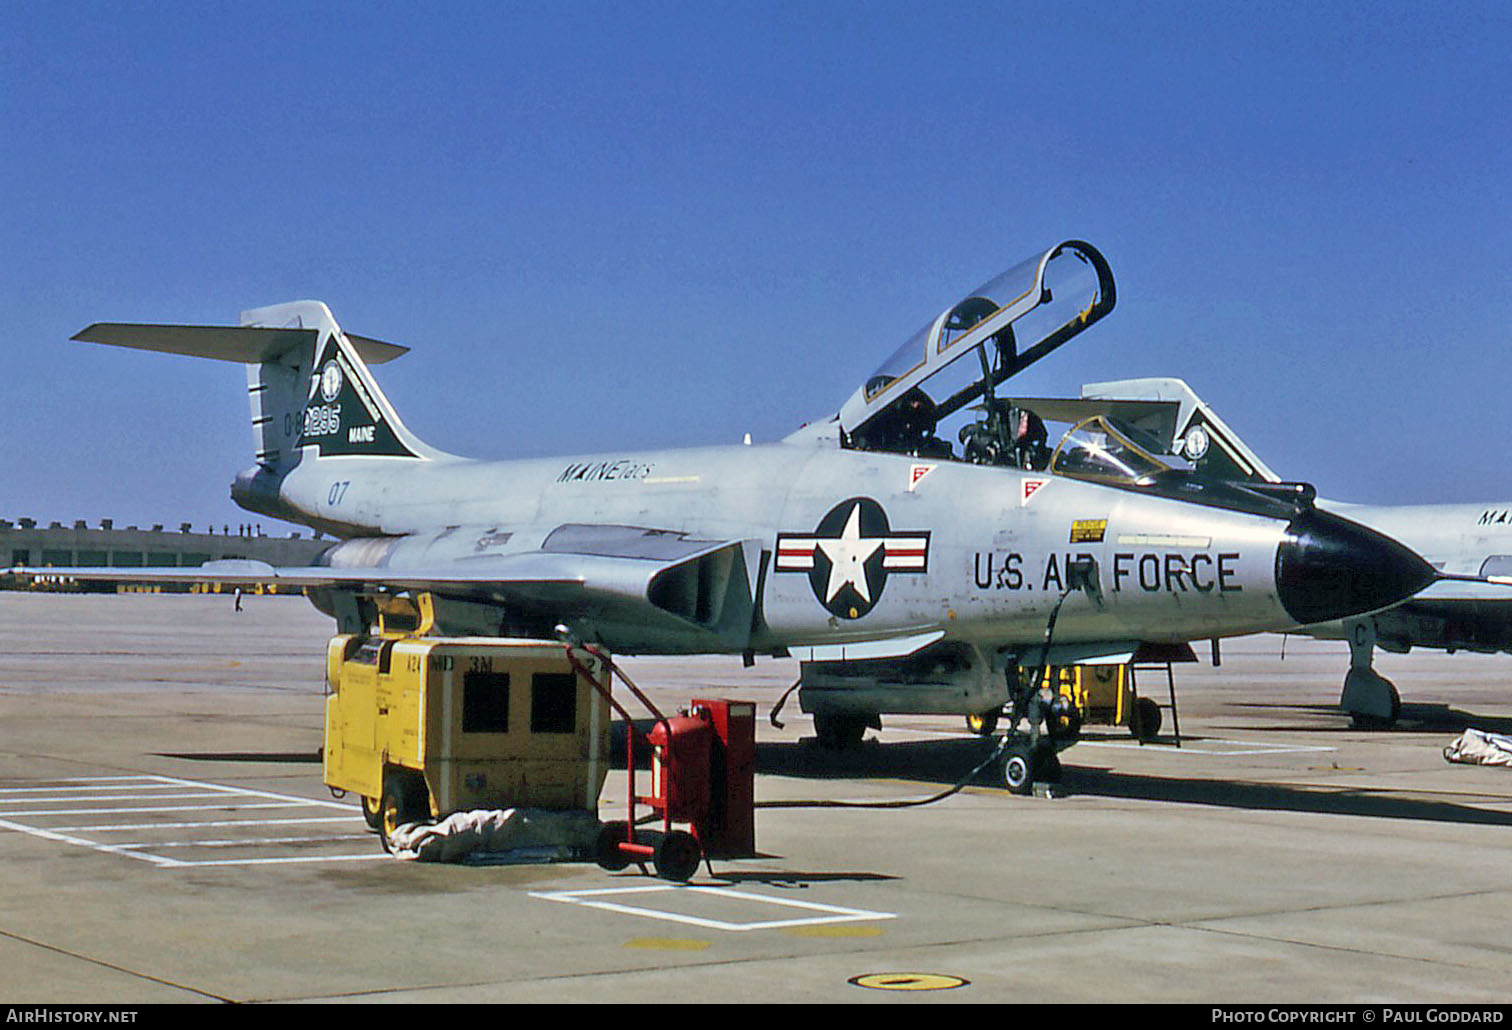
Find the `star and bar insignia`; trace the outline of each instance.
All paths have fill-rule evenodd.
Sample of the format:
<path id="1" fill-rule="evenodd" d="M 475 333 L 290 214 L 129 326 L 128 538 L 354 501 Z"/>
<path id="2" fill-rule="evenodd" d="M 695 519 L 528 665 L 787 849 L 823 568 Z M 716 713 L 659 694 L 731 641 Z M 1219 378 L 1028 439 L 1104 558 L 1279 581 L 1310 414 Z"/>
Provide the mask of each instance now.
<path id="1" fill-rule="evenodd" d="M 816 597 L 828 611 L 840 618 L 859 619 L 871 611 L 880 598 L 889 574 L 927 574 L 930 534 L 928 530 L 892 531 L 882 505 L 870 498 L 858 497 L 841 502 L 827 513 L 812 534 L 779 534 L 774 569 L 778 573 L 807 573 Z"/>

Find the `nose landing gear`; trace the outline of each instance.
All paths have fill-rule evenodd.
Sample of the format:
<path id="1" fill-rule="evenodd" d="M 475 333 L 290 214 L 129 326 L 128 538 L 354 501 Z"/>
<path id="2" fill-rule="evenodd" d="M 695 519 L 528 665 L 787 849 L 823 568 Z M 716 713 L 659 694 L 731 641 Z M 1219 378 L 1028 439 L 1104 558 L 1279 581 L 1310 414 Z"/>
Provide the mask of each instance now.
<path id="1" fill-rule="evenodd" d="M 1026 684 L 1015 667 L 1008 672 L 1011 722 L 1001 745 L 1000 770 L 1003 784 L 1010 792 L 1021 795 L 1032 794 L 1036 782 L 1059 783 L 1062 771 L 1057 753 L 1075 744 L 1079 738 L 1082 717 L 1070 700 L 1043 684 L 1043 669 L 1037 669 Z"/>
<path id="2" fill-rule="evenodd" d="M 1006 746 L 1001 765 L 1002 784 L 1013 794 L 1028 795 L 1032 793 L 1035 783 L 1059 783 L 1062 773 L 1061 766 L 1054 747 L 1044 740 L 1037 747 L 1024 741 L 1019 741 Z"/>

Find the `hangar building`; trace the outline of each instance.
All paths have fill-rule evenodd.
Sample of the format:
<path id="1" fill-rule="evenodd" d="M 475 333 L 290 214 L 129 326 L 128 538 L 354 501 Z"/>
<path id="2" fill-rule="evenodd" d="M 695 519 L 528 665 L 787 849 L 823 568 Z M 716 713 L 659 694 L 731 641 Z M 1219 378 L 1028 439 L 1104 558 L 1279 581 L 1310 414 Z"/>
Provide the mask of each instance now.
<path id="1" fill-rule="evenodd" d="M 297 532 L 281 537 L 263 535 L 260 525 L 206 527 L 206 532 L 195 532 L 189 523 L 181 523 L 177 531 L 166 531 L 161 524 L 143 530 L 135 525 L 117 529 L 111 519 L 102 519 L 96 528 L 79 519 L 70 527 L 55 521 L 44 527 L 29 517 L 16 520 L 0 519 L 0 571 L 10 566 L 108 566 L 122 569 L 171 566 L 191 567 L 222 558 L 243 558 L 265 561 L 273 565 L 294 566 L 308 565 L 334 541 L 302 536 Z M 10 586 L 27 586 L 12 576 Z"/>

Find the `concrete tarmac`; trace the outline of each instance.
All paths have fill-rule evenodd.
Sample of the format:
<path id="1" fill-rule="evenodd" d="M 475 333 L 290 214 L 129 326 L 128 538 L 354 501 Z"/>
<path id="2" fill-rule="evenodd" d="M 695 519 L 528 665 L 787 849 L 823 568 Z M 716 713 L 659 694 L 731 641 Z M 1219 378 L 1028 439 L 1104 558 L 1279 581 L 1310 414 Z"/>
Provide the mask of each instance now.
<path id="1" fill-rule="evenodd" d="M 1061 797 L 1013 797 L 986 776 L 943 801 L 913 808 L 769 807 L 781 802 L 921 800 L 954 783 L 988 753 L 956 718 L 893 717 L 856 752 L 823 752 L 793 698 L 772 726 L 766 715 L 797 674 L 793 661 L 628 660 L 630 675 L 669 709 L 700 694 L 758 702 L 757 841 L 762 858 L 714 863 L 686 887 L 586 863 L 430 866 L 385 857 L 350 797 L 335 800 L 321 782 L 322 662 L 331 623 L 300 598 L 249 596 L 238 614 L 230 596 L 0 594 L 0 1001 L 12 1003 L 315 1002 L 1099 1002 L 1507 1004 L 1512 995 L 1512 769 L 1447 764 L 1441 752 L 1466 727 L 1512 732 L 1512 664 L 1507 657 L 1422 653 L 1378 659 L 1404 695 L 1404 720 L 1391 732 L 1356 731 L 1334 706 L 1349 658 L 1344 644 L 1272 636 L 1225 642 L 1221 663 L 1176 666 L 1182 747 L 1173 745 L 1168 710 L 1160 743 L 1140 746 L 1121 727 L 1089 726 L 1083 743 L 1065 753 Z M 611 773 L 600 817 L 623 816 L 624 773 Z M 1164 675 L 1145 674 L 1141 691 L 1166 704 Z"/>

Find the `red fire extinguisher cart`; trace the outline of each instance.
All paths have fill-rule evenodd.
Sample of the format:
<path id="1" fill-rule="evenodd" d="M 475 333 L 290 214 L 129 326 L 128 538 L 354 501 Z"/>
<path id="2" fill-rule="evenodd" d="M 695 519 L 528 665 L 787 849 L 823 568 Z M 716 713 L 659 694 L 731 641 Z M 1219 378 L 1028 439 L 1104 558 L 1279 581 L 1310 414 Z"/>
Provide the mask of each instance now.
<path id="1" fill-rule="evenodd" d="M 588 677 L 626 723 L 628 821 L 606 823 L 600 834 L 596 857 L 602 868 L 619 871 L 633 862 L 644 868 L 649 860 L 660 877 L 685 882 L 693 876 L 701 859 L 748 857 L 754 854 L 755 705 L 750 702 L 695 699 L 684 713 L 667 718 L 601 650 L 587 646 L 582 647 L 619 678 L 656 720 L 650 731 L 640 736 L 651 755 L 650 794 L 637 793 L 636 746 L 638 734 L 630 714 L 611 695 L 608 682 Z M 661 821 L 661 830 L 638 829 L 637 805 L 649 807 L 652 822 Z M 582 666 L 569 646 L 568 653 L 575 667 Z M 675 829 L 673 823 L 687 824 L 690 830 Z"/>

